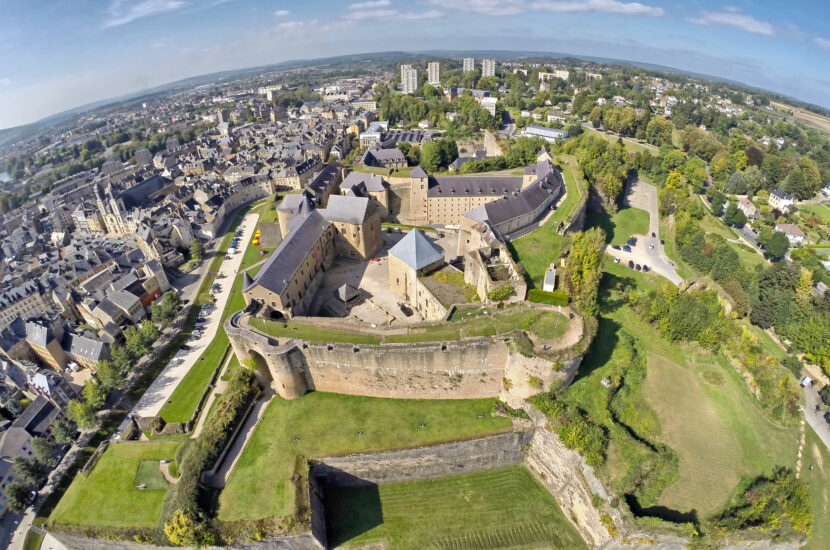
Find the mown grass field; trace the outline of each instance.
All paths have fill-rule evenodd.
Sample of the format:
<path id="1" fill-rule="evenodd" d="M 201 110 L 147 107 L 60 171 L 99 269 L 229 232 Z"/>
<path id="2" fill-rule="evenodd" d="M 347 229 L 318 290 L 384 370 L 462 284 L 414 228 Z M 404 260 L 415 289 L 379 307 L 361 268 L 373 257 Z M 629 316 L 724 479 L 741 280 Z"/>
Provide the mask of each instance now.
<path id="1" fill-rule="evenodd" d="M 304 460 L 308 458 L 420 446 L 502 432 L 510 429 L 511 422 L 508 418 L 491 416 L 493 399 L 459 400 L 417 400 L 387 399 L 314 392 L 290 402 L 274 396 L 245 448 L 229 481 L 219 498 L 219 519 L 225 521 L 287 516 L 294 512 L 295 488 L 290 480 L 295 473 L 305 474 Z"/>
<path id="2" fill-rule="evenodd" d="M 421 481 L 398 483 L 355 489 L 334 489 L 327 494 L 327 506 L 334 523 L 329 524 L 331 544 L 349 547 L 385 542 L 390 550 L 423 549 L 468 549 L 472 550 L 518 548 L 576 549 L 585 548 L 585 544 L 562 513 L 553 497 L 521 465 L 489 471 Z"/>
<path id="3" fill-rule="evenodd" d="M 830 207 L 826 204 L 805 204 L 797 206 L 802 215 L 803 216 L 809 216 L 814 215 L 822 219 L 823 224 L 830 224 Z"/>
<path id="4" fill-rule="evenodd" d="M 149 476 L 143 461 L 157 461 L 163 458 L 173 458 L 181 441 L 143 441 L 139 442 L 121 442 L 110 445 L 88 476 L 78 474 L 50 517 L 50 522 L 66 524 L 108 527 L 150 527 L 155 525 L 160 516 L 167 488 L 139 490 L 135 487 L 138 482 L 147 482 Z"/>
<path id="5" fill-rule="evenodd" d="M 630 138 L 622 138 L 625 150 L 628 152 L 638 153 L 636 152 L 647 152 L 655 157 L 660 153 L 658 148 L 638 143 L 637 141 Z M 594 130 L 588 127 L 584 127 L 587 132 L 590 132 L 603 138 L 614 146 L 621 137 Z"/>
<path id="6" fill-rule="evenodd" d="M 631 207 L 624 207 L 612 216 L 602 213 L 590 213 L 587 218 L 587 224 L 591 227 L 600 227 L 605 231 L 608 244 L 615 245 L 624 245 L 629 237 L 636 235 L 643 235 L 647 234 L 649 227 L 649 214 L 644 210 Z"/>

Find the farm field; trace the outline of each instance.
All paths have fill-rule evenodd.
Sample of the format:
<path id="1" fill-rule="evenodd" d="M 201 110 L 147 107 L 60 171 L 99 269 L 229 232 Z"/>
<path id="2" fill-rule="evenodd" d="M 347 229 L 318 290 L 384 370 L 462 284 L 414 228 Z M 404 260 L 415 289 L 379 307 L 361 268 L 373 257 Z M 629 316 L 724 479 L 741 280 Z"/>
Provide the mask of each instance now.
<path id="1" fill-rule="evenodd" d="M 796 107 L 772 101 L 771 105 L 780 111 L 792 111 L 793 117 L 827 134 L 830 134 L 830 119 L 812 112 Z"/>
<path id="2" fill-rule="evenodd" d="M 291 515 L 294 510 L 295 487 L 290 481 L 295 472 L 305 476 L 304 458 L 317 457 L 412 447 L 474 437 L 507 431 L 512 426 L 509 418 L 491 416 L 494 399 L 458 400 L 413 400 L 387 399 L 314 392 L 290 402 L 274 396 L 247 444 L 227 485 L 220 495 L 218 516 L 221 521 L 248 520 Z"/>
<path id="3" fill-rule="evenodd" d="M 585 548 L 585 544 L 564 516 L 552 496 L 521 465 L 489 471 L 420 481 L 351 489 L 335 489 L 328 492 L 327 507 L 334 520 L 329 526 L 330 543 L 347 547 L 386 542 L 390 550 L 431 548 L 446 549 L 466 549 L 545 548 L 560 550 Z"/>
<path id="4" fill-rule="evenodd" d="M 167 486 L 163 479 L 159 482 L 146 465 L 151 461 L 156 463 L 163 458 L 173 458 L 181 441 L 157 441 L 123 442 L 111 444 L 101 457 L 89 475 L 78 474 L 50 517 L 51 523 L 106 527 L 151 527 L 156 525 L 160 516 Z M 140 490 L 135 487 L 141 483 L 147 483 L 148 489 Z"/>

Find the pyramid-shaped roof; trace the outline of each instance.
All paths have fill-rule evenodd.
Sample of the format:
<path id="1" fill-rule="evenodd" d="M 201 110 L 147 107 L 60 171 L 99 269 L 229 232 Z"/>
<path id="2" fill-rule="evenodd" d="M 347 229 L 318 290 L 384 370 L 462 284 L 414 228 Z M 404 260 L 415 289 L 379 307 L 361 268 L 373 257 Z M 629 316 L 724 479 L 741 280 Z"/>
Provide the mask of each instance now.
<path id="1" fill-rule="evenodd" d="M 444 252 L 442 248 L 428 239 L 420 230 L 415 229 L 410 232 L 389 251 L 389 254 L 401 260 L 414 269 L 418 270 L 428 266 L 444 258 Z"/>
<path id="2" fill-rule="evenodd" d="M 411 171 L 410 176 L 410 177 L 415 178 L 424 178 L 428 177 L 428 175 L 426 171 L 419 165 Z"/>

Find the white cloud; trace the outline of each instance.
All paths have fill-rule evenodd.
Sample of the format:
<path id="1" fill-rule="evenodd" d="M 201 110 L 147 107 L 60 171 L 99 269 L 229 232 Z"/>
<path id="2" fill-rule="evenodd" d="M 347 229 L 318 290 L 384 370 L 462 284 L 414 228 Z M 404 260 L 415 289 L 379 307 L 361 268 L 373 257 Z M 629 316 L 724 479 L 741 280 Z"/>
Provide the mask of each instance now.
<path id="1" fill-rule="evenodd" d="M 297 30 L 316 25 L 319 21 L 315 19 L 310 21 L 292 20 L 282 22 L 277 25 L 277 30 L 288 31 L 292 31 Z"/>
<path id="2" fill-rule="evenodd" d="M 109 17 L 103 24 L 103 28 L 108 28 L 115 27 L 127 24 L 139 19 L 164 13 L 168 13 L 180 10 L 185 6 L 184 0 L 142 0 L 135 2 L 130 2 L 126 0 L 112 0 L 107 11 Z"/>
<path id="3" fill-rule="evenodd" d="M 391 0 L 368 0 L 363 2 L 353 3 L 349 5 L 349 9 L 356 10 L 370 9 L 387 7 L 391 5 Z"/>
<path id="4" fill-rule="evenodd" d="M 702 11 L 698 17 L 688 19 L 690 22 L 701 25 L 723 25 L 730 26 L 749 33 L 772 36 L 775 32 L 773 25 L 767 22 L 759 20 L 750 15 L 742 13 L 736 8 L 727 8 L 723 11 L 713 12 Z"/>
<path id="5" fill-rule="evenodd" d="M 830 39 L 828 39 L 820 37 L 815 37 L 814 41 L 819 47 L 826 50 L 830 50 Z"/>
<path id="6" fill-rule="evenodd" d="M 280 9 L 282 10 L 276 10 L 273 14 L 277 17 L 285 17 L 291 14 L 288 10 Z"/>
<path id="7" fill-rule="evenodd" d="M 660 16 L 664 15 L 664 10 L 660 7 L 655 7 L 637 2 L 623 2 L 615 0 L 489 0 L 428 0 L 433 5 L 491 16 L 503 16 L 537 12 L 573 13 L 584 12 L 601 12 L 625 15 L 637 15 Z"/>

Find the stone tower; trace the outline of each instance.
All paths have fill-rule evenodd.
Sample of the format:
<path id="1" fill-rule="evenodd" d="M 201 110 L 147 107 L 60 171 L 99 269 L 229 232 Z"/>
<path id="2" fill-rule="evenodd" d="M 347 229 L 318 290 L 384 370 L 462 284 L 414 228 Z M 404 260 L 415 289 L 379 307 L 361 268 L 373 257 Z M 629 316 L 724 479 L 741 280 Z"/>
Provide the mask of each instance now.
<path id="1" fill-rule="evenodd" d="M 417 225 L 428 223 L 428 198 L 429 176 L 420 165 L 411 171 L 410 178 L 411 183 L 410 192 L 410 215 L 412 224 Z"/>

